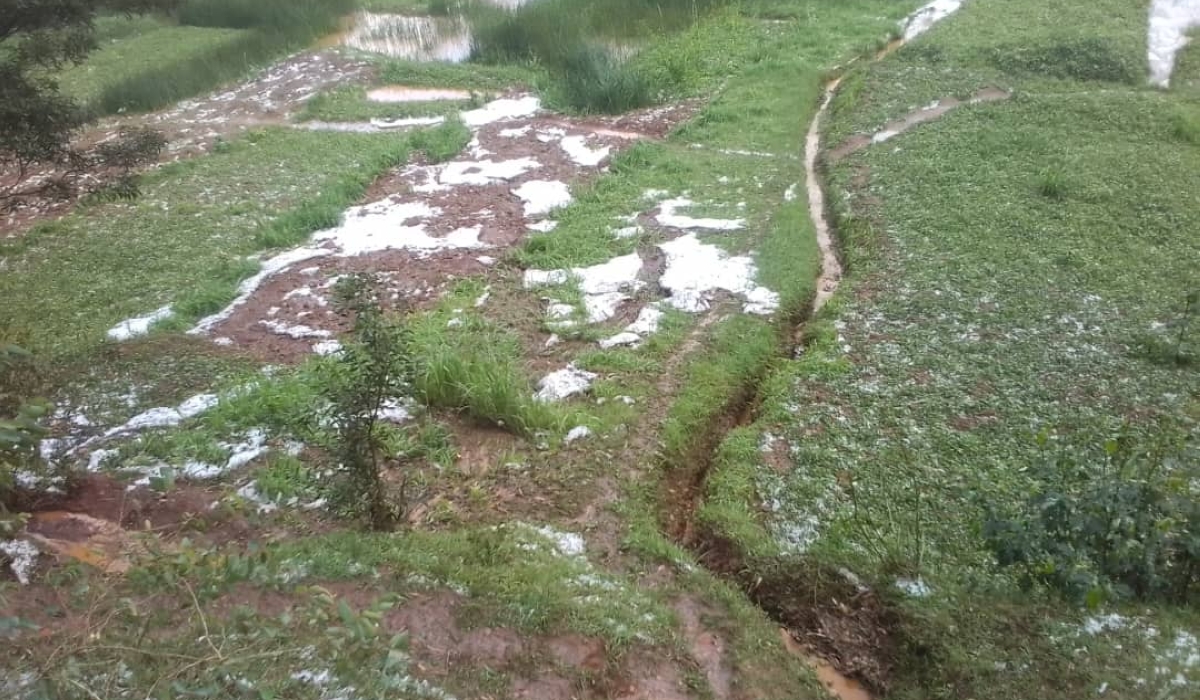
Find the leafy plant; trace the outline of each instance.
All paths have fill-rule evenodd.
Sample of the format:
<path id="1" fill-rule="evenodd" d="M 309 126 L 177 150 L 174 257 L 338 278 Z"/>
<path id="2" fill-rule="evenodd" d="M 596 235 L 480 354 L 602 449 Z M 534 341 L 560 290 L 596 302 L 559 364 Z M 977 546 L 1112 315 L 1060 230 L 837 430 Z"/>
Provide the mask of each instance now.
<path id="1" fill-rule="evenodd" d="M 0 345 L 0 532 L 15 494 L 16 478 L 19 472 L 39 466 L 38 444 L 47 432 L 44 420 L 52 408 L 46 400 L 32 397 L 38 381 L 31 354 L 15 345 Z"/>
<path id="2" fill-rule="evenodd" d="M 348 512 L 365 516 L 374 530 L 389 530 L 395 525 L 398 515 L 381 472 L 381 457 L 386 447 L 386 432 L 380 418 L 385 402 L 412 394 L 413 363 L 410 357 L 408 331 L 405 325 L 387 317 L 380 304 L 377 278 L 368 274 L 353 274 L 341 279 L 333 291 L 338 311 L 355 317 L 353 329 L 342 350 L 325 368 L 320 387 L 329 405 L 323 418 L 331 428 L 328 448 L 344 470 L 333 491 L 334 502 Z M 402 473 L 396 499 L 402 509 L 406 476 Z"/>
<path id="3" fill-rule="evenodd" d="M 1167 599 L 1188 600 L 1200 582 L 1200 502 L 1195 485 L 1200 474 L 1200 454 L 1186 438 L 1138 444 L 1129 434 L 1105 442 L 1100 450 L 1050 449 L 1047 434 L 1039 436 L 1044 456 L 1031 469 L 1035 487 L 1019 506 L 1011 510 L 990 503 L 982 534 L 1001 566 L 1017 568 L 1025 584 L 1044 583 L 1092 606 L 1107 598 Z"/>

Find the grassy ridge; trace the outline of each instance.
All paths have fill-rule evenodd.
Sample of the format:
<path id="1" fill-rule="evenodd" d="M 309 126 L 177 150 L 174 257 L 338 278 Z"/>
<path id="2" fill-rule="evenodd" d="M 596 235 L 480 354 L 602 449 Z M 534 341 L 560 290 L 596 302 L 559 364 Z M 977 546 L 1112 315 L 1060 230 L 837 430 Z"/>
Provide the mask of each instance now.
<path id="1" fill-rule="evenodd" d="M 839 296 L 809 328 L 810 342 L 801 358 L 777 365 L 763 388 L 759 421 L 731 435 L 719 452 L 700 520 L 754 555 L 794 554 L 794 568 L 825 566 L 850 569 L 902 613 L 898 629 L 920 656 L 902 659 L 889 698 L 927 698 L 932 688 L 956 698 L 1091 697 L 1101 688 L 1122 698 L 1159 698 L 1172 674 L 1182 671 L 1185 689 L 1197 681 L 1139 633 L 1083 636 L 1079 621 L 1085 614 L 1044 591 L 1022 591 L 994 560 L 979 534 L 986 505 L 1017 502 L 1037 486 L 1026 469 L 1041 453 L 1033 434 L 1046 427 L 1058 433 L 1056 446 L 1096 446 L 1129 422 L 1135 434 L 1155 434 L 1159 418 L 1194 426 L 1200 387 L 1195 369 L 1161 361 L 1162 329 L 1176 324 L 1200 263 L 1195 240 L 1200 164 L 1185 87 L 1165 94 L 1145 87 L 1145 6 L 1134 2 L 967 2 L 959 14 L 884 61 L 849 74 L 832 109 L 824 140 L 830 146 L 944 96 L 965 97 L 988 85 L 1015 91 L 1008 102 L 966 107 L 840 162 L 830 170 L 830 201 L 850 273 Z M 1193 612 L 1161 604 L 1128 612 L 1144 616 L 1168 638 L 1198 626 Z M 921 578 L 931 588 L 929 597 L 904 596 L 896 580 Z M 758 447 L 769 443 L 787 467 L 770 466 Z"/>

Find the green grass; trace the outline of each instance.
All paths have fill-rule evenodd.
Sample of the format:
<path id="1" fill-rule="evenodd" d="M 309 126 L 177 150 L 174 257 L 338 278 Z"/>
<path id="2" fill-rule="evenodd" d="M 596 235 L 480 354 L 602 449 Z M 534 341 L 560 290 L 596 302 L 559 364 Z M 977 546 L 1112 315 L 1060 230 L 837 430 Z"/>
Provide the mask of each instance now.
<path id="1" fill-rule="evenodd" d="M 304 108 L 297 117 L 299 121 L 316 120 L 334 122 L 368 121 L 372 119 L 393 119 L 409 117 L 450 115 L 475 106 L 471 99 L 426 101 L 395 103 L 383 103 L 368 101 L 366 88 L 356 86 L 338 88 L 318 94 L 305 103 Z M 478 95 L 475 102 L 481 102 L 485 95 Z"/>
<path id="2" fill-rule="evenodd" d="M 47 358 L 65 359 L 96 348 L 106 329 L 119 321 L 173 302 L 184 321 L 217 310 L 232 298 L 236 282 L 256 269 L 245 257 L 269 246 L 294 245 L 312 231 L 336 223 L 343 209 L 356 200 L 379 172 L 404 160 L 413 148 L 431 149 L 443 156 L 464 143 L 462 125 L 453 123 L 405 138 L 271 130 L 251 134 L 217 153 L 166 167 L 146 179 L 143 198 L 131 203 L 100 204 L 83 210 L 59 222 L 42 226 L 5 251 L 9 267 L 0 284 L 0 294 L 11 301 L 0 313 L 5 328 L 27 330 L 30 349 Z"/>
<path id="3" fill-rule="evenodd" d="M 80 66 L 67 71 L 62 80 L 69 93 L 84 99 L 95 113 L 103 115 L 129 111 L 149 111 L 215 88 L 265 66 L 289 52 L 307 47 L 318 37 L 335 29 L 341 17 L 354 10 L 354 0 L 187 0 L 174 14 L 179 26 L 147 26 L 146 20 L 131 20 L 134 29 L 123 28 L 116 20 L 106 19 L 99 29 L 103 47 Z M 104 46 L 107 37 L 119 37 Z"/>
<path id="4" fill-rule="evenodd" d="M 441 304 L 437 312 L 417 316 L 411 319 L 413 354 L 416 365 L 415 391 L 418 399 L 429 405 L 461 411 L 473 419 L 529 436 L 542 432 L 562 433 L 579 422 L 569 409 L 535 400 L 533 386 L 521 367 L 521 347 L 517 338 L 475 313 L 464 313 L 483 290 L 481 285 L 467 284 Z"/>
<path id="5" fill-rule="evenodd" d="M 380 67 L 379 84 L 391 84 L 415 87 L 438 87 L 455 88 L 485 92 L 500 92 L 508 89 L 531 85 L 541 76 L 541 72 L 534 67 L 523 65 L 506 65 L 458 64 L 439 62 L 426 62 L 387 60 Z"/>
<path id="6" fill-rule="evenodd" d="M 67 94 L 97 109 L 108 109 L 101 102 L 109 91 L 142 75 L 160 70 L 165 56 L 181 63 L 203 61 L 211 53 L 236 44 L 249 34 L 243 30 L 220 28 L 177 26 L 151 21 L 138 21 L 129 20 L 130 33 L 108 40 L 100 38 L 100 47 L 82 64 L 68 68 L 58 76 L 61 89 Z M 97 30 L 104 38 L 104 27 Z"/>
<path id="7" fill-rule="evenodd" d="M 1086 614 L 1041 591 L 1022 593 L 996 565 L 979 535 L 983 504 L 1013 502 L 1032 487 L 1024 467 L 1037 457 L 1036 431 L 1051 428 L 1063 445 L 1098 444 L 1128 422 L 1139 433 L 1154 433 L 1159 418 L 1182 420 L 1194 433 L 1198 378 L 1193 368 L 1152 361 L 1137 349 L 1177 318 L 1200 263 L 1196 239 L 1200 159 L 1185 91 L 1164 94 L 1144 87 L 1145 7 L 1125 2 L 968 2 L 958 15 L 886 60 L 851 74 L 833 107 L 825 139 L 831 145 L 943 96 L 965 96 L 986 85 L 1016 90 L 1010 101 L 966 107 L 839 163 L 830 170 L 830 200 L 850 274 L 838 297 L 808 329 L 810 341 L 799 360 L 777 364 L 759 392 L 762 403 L 755 425 L 732 433 L 719 450 L 700 520 L 753 554 L 804 553 L 797 565 L 847 567 L 890 597 L 910 647 L 924 649 L 923 657 L 903 657 L 888 698 L 925 698 L 933 687 L 955 698 L 1092 697 L 1102 684 L 1119 697 L 1158 698 L 1166 679 L 1153 671 L 1164 647 L 1121 634 L 1079 635 L 1079 620 Z M 1150 625 L 1196 630 L 1196 615 L 1167 604 L 1137 611 Z M 769 469 L 756 447 L 768 431 L 781 440 L 788 470 Z M 897 577 L 919 575 L 934 589 L 931 598 L 906 598 L 893 587 Z M 1080 663 L 1072 648 L 1085 647 L 1091 662 Z M 1071 23 L 1048 21 L 1068 13 Z"/>
<path id="8" fill-rule="evenodd" d="M 951 22 L 935 27 L 904 50 L 870 70 L 863 85 L 853 95 L 844 91 L 838 98 L 842 104 L 857 94 L 850 117 L 832 120 L 827 131 L 829 142 L 838 143 L 854 132 L 871 133 L 888 121 L 936 100 L 950 97 L 967 98 L 983 87 L 1060 92 L 1093 91 L 1118 88 L 1148 90 L 1146 51 L 1147 10 L 1144 4 L 1110 0 L 1084 3 L 1067 0 L 1053 0 L 1042 3 L 1008 3 L 986 2 L 957 13 Z M 1072 17 L 1072 22 L 1055 21 L 1065 13 Z"/>

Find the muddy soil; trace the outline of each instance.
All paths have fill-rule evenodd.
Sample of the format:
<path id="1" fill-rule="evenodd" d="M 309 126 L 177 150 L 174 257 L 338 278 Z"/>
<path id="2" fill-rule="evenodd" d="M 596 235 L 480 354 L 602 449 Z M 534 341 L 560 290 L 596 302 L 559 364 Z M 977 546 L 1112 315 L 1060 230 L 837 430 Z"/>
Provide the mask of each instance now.
<path id="1" fill-rule="evenodd" d="M 484 273 L 534 230 L 548 230 L 550 210 L 569 199 L 567 188 L 599 173 L 614 155 L 640 140 L 666 133 L 693 112 L 691 105 L 642 111 L 614 119 L 613 123 L 646 131 L 598 129 L 596 119 L 582 120 L 538 113 L 498 119 L 475 128 L 468 148 L 454 160 L 435 165 L 418 160 L 388 173 L 371 186 L 362 208 L 348 212 L 338 239 L 315 250 L 312 256 L 273 273 L 217 323 L 204 324 L 206 334 L 224 345 L 245 349 L 271 362 L 292 361 L 331 346 L 330 341 L 346 330 L 346 323 L 332 310 L 329 297 L 335 279 L 350 272 L 371 271 L 379 274 L 392 301 L 410 308 L 429 308 L 459 279 Z M 361 254 L 348 253 L 338 242 L 368 240 Z M 500 100 L 509 105 L 532 99 L 522 95 Z"/>

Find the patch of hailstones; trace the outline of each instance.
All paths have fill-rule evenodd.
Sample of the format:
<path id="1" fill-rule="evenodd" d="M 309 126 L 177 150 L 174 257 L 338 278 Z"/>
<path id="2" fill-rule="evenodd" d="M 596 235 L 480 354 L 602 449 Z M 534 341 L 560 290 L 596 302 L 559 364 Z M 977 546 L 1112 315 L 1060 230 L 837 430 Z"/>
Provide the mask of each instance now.
<path id="1" fill-rule="evenodd" d="M 26 585 L 30 582 L 30 578 L 40 551 L 32 544 L 24 540 L 12 539 L 14 540 L 0 541 L 0 553 L 8 562 L 8 566 L 20 585 Z"/>
<path id="2" fill-rule="evenodd" d="M 548 374 L 539 381 L 535 397 L 538 401 L 547 402 L 558 401 L 587 392 L 597 377 L 595 373 L 580 369 L 572 364 L 564 368 Z"/>
<path id="3" fill-rule="evenodd" d="M 1134 684 L 1140 687 L 1151 686 L 1191 693 L 1200 688 L 1200 640 L 1193 632 L 1182 629 L 1176 630 L 1173 635 L 1165 635 L 1157 628 L 1143 620 L 1114 613 L 1105 613 L 1087 617 L 1080 626 L 1068 629 L 1065 634 L 1051 641 L 1068 641 L 1077 643 L 1089 637 L 1096 637 L 1115 632 L 1123 632 L 1127 635 L 1122 641 L 1132 636 L 1141 638 L 1148 653 L 1153 657 L 1153 665 L 1145 676 L 1133 679 Z M 1097 690 L 1101 695 L 1108 690 L 1108 684 L 1104 682 Z"/>
<path id="4" fill-rule="evenodd" d="M 618 603 L 637 620 L 644 623 L 653 623 L 656 618 L 650 610 L 653 604 L 647 597 L 595 569 L 586 556 L 586 544 L 583 536 L 576 533 L 561 531 L 549 526 L 536 526 L 526 523 L 515 523 L 505 527 L 522 539 L 518 546 L 528 551 L 548 553 L 571 564 L 575 573 L 567 583 L 586 594 L 575 598 L 579 603 L 609 611 Z M 618 635 L 628 635 L 630 631 L 626 625 L 608 616 L 604 621 Z M 643 642 L 650 643 L 651 637 L 643 632 L 635 632 L 633 636 Z M 615 597 L 606 597 L 604 593 L 620 593 Z"/>
<path id="5" fill-rule="evenodd" d="M 418 255 L 427 255 L 440 250 L 488 248 L 479 238 L 482 229 L 478 227 L 460 228 L 446 236 L 430 236 L 424 224 L 437 218 L 442 211 L 420 201 L 399 201 L 387 199 L 347 209 L 339 226 L 315 233 L 309 244 L 262 260 L 259 272 L 240 283 L 236 299 L 224 309 L 199 321 L 191 333 L 206 334 L 245 303 L 266 280 L 298 263 L 328 256 L 351 257 L 390 249 L 406 250 Z M 432 166 L 417 166 L 405 171 L 406 176 L 423 173 L 429 180 L 412 188 L 421 194 L 449 190 L 458 185 L 484 185 L 513 178 L 542 165 L 533 158 L 496 162 L 485 160 L 463 160 Z M 480 108 L 463 112 L 460 116 L 467 126 L 475 129 L 496 122 L 531 117 L 540 110 L 540 102 L 535 96 L 496 99 Z M 524 190 L 527 210 L 532 214 L 542 214 L 569 201 L 564 183 L 538 181 Z M 110 340 L 123 341 L 148 333 L 153 324 L 173 316 L 172 306 L 166 305 L 147 315 L 123 320 L 107 332 Z M 325 337 L 298 327 L 279 325 L 268 330 L 295 337 Z M 335 346 L 325 340 L 319 347 L 326 352 L 336 352 Z"/>
<path id="6" fill-rule="evenodd" d="M 754 282 L 758 270 L 750 257 L 730 254 L 718 246 L 700 241 L 696 231 L 727 232 L 743 228 L 746 220 L 690 216 L 680 212 L 696 203 L 685 197 L 665 199 L 666 192 L 649 189 L 644 197 L 657 203 L 656 221 L 665 228 L 687 231 L 684 235 L 659 245 L 666 258 L 666 266 L 658 284 L 670 294 L 665 300 L 644 307 L 635 320 L 616 334 L 600 341 L 600 347 L 635 346 L 657 331 L 665 306 L 696 314 L 708 310 L 714 293 L 722 291 L 743 297 L 745 313 L 770 314 L 778 307 L 778 295 Z M 601 323 L 613 317 L 620 306 L 646 285 L 638 277 L 644 262 L 636 252 L 594 266 L 552 270 L 529 269 L 525 272 L 524 285 L 528 290 L 576 283 L 583 297 L 582 321 L 589 324 Z M 580 324 L 580 309 L 550 297 L 547 312 L 548 326 L 557 331 L 573 329 Z M 627 219 L 631 225 L 616 229 L 613 235 L 619 238 L 638 236 L 641 231 L 634 216 Z"/>
<path id="7" fill-rule="evenodd" d="M 804 553 L 819 539 L 824 524 L 833 516 L 838 493 L 837 482 L 831 481 L 814 494 L 806 494 L 804 499 L 794 497 L 795 486 L 786 482 L 771 470 L 760 470 L 758 484 L 764 505 L 771 514 L 768 525 L 778 545 L 789 552 Z"/>

